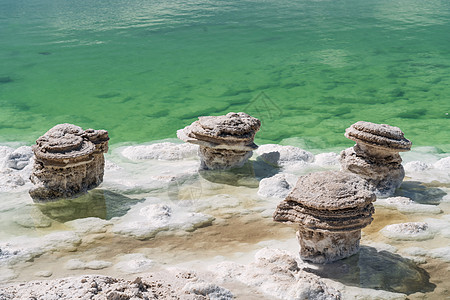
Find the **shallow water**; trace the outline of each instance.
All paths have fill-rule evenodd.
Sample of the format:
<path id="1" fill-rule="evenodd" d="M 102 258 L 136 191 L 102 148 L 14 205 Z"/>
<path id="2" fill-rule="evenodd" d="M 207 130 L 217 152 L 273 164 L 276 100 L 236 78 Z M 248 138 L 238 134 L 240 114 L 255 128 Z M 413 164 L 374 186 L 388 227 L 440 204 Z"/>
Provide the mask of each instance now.
<path id="1" fill-rule="evenodd" d="M 5 0 L 0 3 L 0 141 L 32 143 L 36 138 L 57 123 L 68 122 L 82 126 L 108 129 L 113 142 L 144 142 L 175 136 L 176 130 L 189 124 L 200 115 L 224 114 L 230 111 L 245 111 L 262 120 L 263 126 L 257 137 L 258 142 L 294 143 L 308 149 L 340 147 L 352 144 L 343 137 L 344 129 L 356 121 L 363 120 L 400 126 L 415 145 L 442 145 L 443 150 L 449 150 L 450 139 L 447 132 L 449 124 L 450 62 L 450 3 L 441 0 L 425 1 L 366 1 L 349 0 L 343 1 L 191 1 L 179 0 L 157 1 L 132 0 L 126 1 L 28 1 Z"/>
<path id="2" fill-rule="evenodd" d="M 359 119 L 399 126 L 414 145 L 413 152 L 403 154 L 407 178 L 396 195 L 413 199 L 413 205 L 405 206 L 379 201 L 372 225 L 363 230 L 361 254 L 328 267 L 311 266 L 310 272 L 350 286 L 405 293 L 412 299 L 444 299 L 449 293 L 450 254 L 450 197 L 450 173 L 448 163 L 437 164 L 450 154 L 449 120 L 450 68 L 450 4 L 444 1 L 286 1 L 96 1 L 21 1 L 5 0 L 0 2 L 0 144 L 30 144 L 55 124 L 64 122 L 110 131 L 111 145 L 103 186 L 76 200 L 35 205 L 27 193 L 30 183 L 26 172 L 20 173 L 26 183 L 22 186 L 0 186 L 0 281 L 39 279 L 36 271 L 51 270 L 52 278 L 89 273 L 134 277 L 136 273 L 128 273 L 119 268 L 126 254 L 145 255 L 127 267 L 147 272 L 180 264 L 201 269 L 226 260 L 248 263 L 258 249 L 266 247 L 298 252 L 294 228 L 271 222 L 271 215 L 279 200 L 257 195 L 259 180 L 283 172 L 301 175 L 314 171 L 339 168 L 338 164 L 322 165 L 314 163 L 277 169 L 263 164 L 254 157 L 251 165 L 235 174 L 197 173 L 198 159 L 190 157 L 177 161 L 135 160 L 121 154 L 123 144 L 136 144 L 174 137 L 176 130 L 188 125 L 200 115 L 216 115 L 234 111 L 244 111 L 262 120 L 262 129 L 257 134 L 257 144 L 276 143 L 298 146 L 318 154 L 332 149 L 337 153 L 353 143 L 343 137 L 344 129 Z M 407 222 L 427 222 L 431 229 L 421 237 L 406 240 L 395 232 L 388 236 L 383 233 L 386 226 Z M 73 258 L 85 262 L 100 260 L 106 262 L 103 269 L 81 264 L 74 266 Z M 10 173 L 0 159 L 0 176 Z M 428 167 L 416 169 L 414 163 L 420 162 Z M 146 217 L 156 225 L 145 223 Z"/>

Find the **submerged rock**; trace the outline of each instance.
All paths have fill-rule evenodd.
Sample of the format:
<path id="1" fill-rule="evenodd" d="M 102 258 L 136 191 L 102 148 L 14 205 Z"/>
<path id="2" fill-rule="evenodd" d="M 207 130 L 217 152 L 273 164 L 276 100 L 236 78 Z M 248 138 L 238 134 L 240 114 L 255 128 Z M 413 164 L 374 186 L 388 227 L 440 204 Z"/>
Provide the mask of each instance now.
<path id="1" fill-rule="evenodd" d="M 98 186 L 103 181 L 104 165 L 105 164 L 103 154 L 108 151 L 108 132 L 104 130 L 97 130 L 89 129 L 85 131 L 80 127 L 68 123 L 57 125 L 51 129 L 37 140 L 35 145 L 32 148 L 35 155 L 35 161 L 32 174 L 30 178 L 35 185 L 30 191 L 30 195 L 35 201 L 39 202 L 71 197 L 78 195 Z"/>
<path id="2" fill-rule="evenodd" d="M 377 124 L 363 121 L 359 121 L 347 128 L 345 134 L 346 137 L 356 142 L 356 145 L 341 152 L 341 156 L 340 160 L 342 169 L 359 175 L 368 181 L 373 187 L 377 195 L 388 196 L 393 195 L 395 191 L 401 184 L 405 174 L 401 159 L 399 152 L 410 151 L 412 143 L 408 139 L 404 138 L 404 134 L 399 128 L 384 124 Z"/>
<path id="3" fill-rule="evenodd" d="M 252 151 L 259 147 L 253 142 L 255 134 L 259 129 L 262 123 L 257 119 L 252 117 L 244 113 L 231 113 L 224 116 L 211 116 L 199 117 L 199 120 L 184 128 L 177 131 L 177 137 L 186 142 L 199 145 L 199 155 L 201 159 L 201 169 L 222 170 L 243 166 L 248 159 L 252 156 Z"/>
<path id="4" fill-rule="evenodd" d="M 300 177 L 294 189 L 278 206 L 273 216 L 275 221 L 300 224 L 297 234 L 300 245 L 300 255 L 302 259 L 318 263 L 327 263 L 350 256 L 358 252 L 361 235 L 361 229 L 372 223 L 374 210 L 372 202 L 376 199 L 375 195 L 370 191 L 368 182 L 357 175 L 335 171 L 314 173 Z"/>

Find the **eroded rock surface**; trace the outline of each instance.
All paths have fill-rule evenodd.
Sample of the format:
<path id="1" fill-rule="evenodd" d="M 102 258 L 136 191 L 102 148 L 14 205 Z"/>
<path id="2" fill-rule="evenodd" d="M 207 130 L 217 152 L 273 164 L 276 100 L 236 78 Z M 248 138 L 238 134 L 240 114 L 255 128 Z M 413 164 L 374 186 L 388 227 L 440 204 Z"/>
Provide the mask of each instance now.
<path id="1" fill-rule="evenodd" d="M 357 175 L 335 171 L 314 173 L 300 177 L 294 189 L 278 206 L 273 216 L 275 221 L 300 224 L 297 234 L 300 245 L 300 255 L 303 259 L 318 263 L 327 263 L 353 255 L 359 250 L 359 243 L 361 235 L 361 229 L 372 223 L 374 210 L 372 202 L 377 198 L 370 190 L 369 183 Z"/>
<path id="2" fill-rule="evenodd" d="M 103 156 L 108 150 L 108 132 L 104 130 L 97 130 L 89 129 L 85 131 L 80 127 L 68 123 L 56 125 L 45 134 L 38 139 L 32 149 L 35 155 L 35 161 L 30 179 L 35 185 L 30 191 L 31 197 L 38 202 L 71 197 L 78 195 L 98 186 L 103 181 L 104 167 L 105 162 Z"/>
<path id="3" fill-rule="evenodd" d="M 222 170 L 237 167 L 241 167 L 252 155 L 252 151 L 258 147 L 253 141 L 256 133 L 262 124 L 259 120 L 241 112 L 237 113 L 231 112 L 224 116 L 211 116 L 199 117 L 199 120 L 184 128 L 177 131 L 177 137 L 186 142 L 199 145 L 199 155 L 201 159 L 201 169 Z"/>
<path id="4" fill-rule="evenodd" d="M 340 159 L 342 170 L 351 172 L 357 174 L 367 180 L 373 187 L 377 195 L 387 196 L 391 196 L 401 184 L 405 174 L 401 158 L 399 153 L 411 150 L 411 142 L 405 138 L 403 132 L 397 127 L 384 124 L 379 124 L 363 121 L 359 121 L 347 128 L 344 136 L 356 142 L 356 145 L 341 152 L 341 157 Z"/>

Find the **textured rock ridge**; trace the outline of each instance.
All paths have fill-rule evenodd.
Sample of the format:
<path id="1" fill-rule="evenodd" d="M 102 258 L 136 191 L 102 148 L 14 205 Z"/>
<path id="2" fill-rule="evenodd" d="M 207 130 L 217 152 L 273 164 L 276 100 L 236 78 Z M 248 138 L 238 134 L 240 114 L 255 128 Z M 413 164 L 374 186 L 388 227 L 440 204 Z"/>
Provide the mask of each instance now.
<path id="1" fill-rule="evenodd" d="M 209 116 L 199 117 L 199 120 L 184 128 L 177 131 L 177 137 L 186 142 L 199 145 L 199 155 L 201 159 L 201 169 L 227 169 L 242 166 L 252 155 L 252 151 L 259 147 L 253 142 L 255 134 L 259 129 L 261 125 L 260 121 L 243 112 L 235 113 L 231 112 L 223 116 Z"/>
<path id="2" fill-rule="evenodd" d="M 55 126 L 42 136 L 37 139 L 36 144 L 32 147 L 35 157 L 35 161 L 30 179 L 35 185 L 29 192 L 32 198 L 38 202 L 61 198 L 72 197 L 96 187 L 103 181 L 104 167 L 105 162 L 102 154 L 108 152 L 108 132 L 104 130 L 97 130 L 89 129 L 85 131 L 80 127 L 75 125 L 64 123 Z"/>
<path id="3" fill-rule="evenodd" d="M 361 229 L 372 223 L 374 210 L 372 202 L 376 200 L 375 194 L 371 192 L 369 183 L 357 175 L 335 171 L 313 173 L 300 177 L 294 189 L 278 206 L 273 216 L 274 221 L 300 224 L 297 234 L 300 245 L 300 255 L 303 259 L 318 263 L 327 263 L 353 255 L 359 250 L 359 243 L 361 235 Z"/>
<path id="4" fill-rule="evenodd" d="M 411 150 L 411 142 L 405 138 L 403 132 L 397 127 L 384 124 L 377 124 L 369 122 L 359 121 L 347 128 L 345 134 L 346 137 L 356 142 L 356 145 L 341 152 L 340 162 L 342 170 L 351 172 L 359 175 L 370 182 L 376 194 L 384 196 L 390 196 L 401 184 L 405 174 L 399 153 Z"/>

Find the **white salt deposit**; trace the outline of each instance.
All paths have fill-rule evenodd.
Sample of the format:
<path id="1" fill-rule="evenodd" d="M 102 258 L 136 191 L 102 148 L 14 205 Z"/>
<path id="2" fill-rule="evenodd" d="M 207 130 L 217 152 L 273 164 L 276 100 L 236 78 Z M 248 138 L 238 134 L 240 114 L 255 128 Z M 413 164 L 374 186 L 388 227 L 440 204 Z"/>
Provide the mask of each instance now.
<path id="1" fill-rule="evenodd" d="M 210 225 L 214 219 L 212 216 L 200 213 L 195 213 L 184 207 L 180 207 L 175 204 L 170 205 L 163 203 L 159 198 L 148 198 L 145 202 L 137 204 L 123 217 L 114 225 L 112 231 L 117 234 L 132 236 L 138 239 L 144 239 L 153 238 L 158 232 L 172 230 L 177 230 L 192 231 L 198 228 Z"/>
<path id="2" fill-rule="evenodd" d="M 433 165 L 436 169 L 445 171 L 450 172 L 450 155 L 449 157 L 443 158 L 438 161 Z"/>
<path id="3" fill-rule="evenodd" d="M 283 146 L 275 144 L 266 144 L 260 146 L 256 151 L 258 158 L 271 165 L 278 167 L 284 167 L 289 165 L 296 164 L 305 165 L 314 161 L 314 155 L 311 153 L 297 147 L 289 146 Z"/>
<path id="4" fill-rule="evenodd" d="M 78 219 L 66 222 L 65 225 L 66 225 L 71 228 L 73 228 L 74 231 L 78 233 L 88 234 L 93 233 L 105 233 L 108 229 L 113 223 L 109 221 L 103 220 L 99 218 L 94 217 L 90 217 L 88 218 Z"/>
<path id="5" fill-rule="evenodd" d="M 120 256 L 119 259 L 120 261 L 113 266 L 122 272 L 129 274 L 140 273 L 148 271 L 153 267 L 154 263 L 153 261 L 147 258 L 144 254 L 138 253 L 131 253 L 133 254 L 128 254 Z"/>
<path id="6" fill-rule="evenodd" d="M 37 277 L 42 277 L 47 278 L 52 276 L 53 274 L 53 272 L 48 270 L 44 270 L 36 272 L 33 274 Z"/>
<path id="7" fill-rule="evenodd" d="M 434 232 L 430 229 L 428 224 L 423 222 L 410 222 L 408 223 L 394 224 L 385 226 L 380 232 L 385 236 L 392 239 L 397 240 L 415 240 L 417 241 L 430 239 L 434 237 Z"/>
<path id="8" fill-rule="evenodd" d="M 228 290 L 212 283 L 207 282 L 202 280 L 194 280 L 196 281 L 189 282 L 183 287 L 182 291 L 189 294 L 199 295 L 204 296 L 211 300 L 230 300 L 234 298 L 232 293 Z"/>
<path id="9" fill-rule="evenodd" d="M 315 155 L 313 164 L 323 168 L 333 168 L 340 167 L 339 159 L 340 155 L 336 153 L 332 152 L 327 152 L 329 153 L 322 153 Z"/>
<path id="10" fill-rule="evenodd" d="M 376 208 L 378 206 L 391 209 L 395 209 L 402 213 L 415 214 L 439 214 L 443 212 L 438 206 L 421 204 L 415 202 L 409 198 L 405 197 L 392 197 L 388 198 L 378 198 L 374 204 Z"/>
<path id="11" fill-rule="evenodd" d="M 278 299 L 335 299 L 341 296 L 340 292 L 329 286 L 317 276 L 302 270 L 298 267 L 297 261 L 292 254 L 282 250 L 265 248 L 256 253 L 254 262 L 247 265 L 242 265 L 232 262 L 223 262 L 211 267 L 211 271 L 215 273 L 217 277 L 225 282 L 233 280 L 238 280 L 247 285 L 256 288 L 267 296 L 274 297 Z"/>
<path id="12" fill-rule="evenodd" d="M 100 270 L 112 266 L 112 263 L 107 261 L 97 260 L 90 261 L 86 262 L 78 259 L 69 259 L 71 260 L 67 261 L 64 267 L 69 270 L 83 270 L 87 269 L 96 270 Z"/>
<path id="13" fill-rule="evenodd" d="M 198 151 L 198 146 L 189 143 L 177 144 L 169 142 L 165 142 L 161 143 L 157 143 L 148 145 L 142 145 L 125 147 L 121 152 L 123 156 L 131 160 L 146 160 L 150 159 L 165 160 L 179 160 L 191 157 L 191 158 L 196 156 Z"/>
<path id="14" fill-rule="evenodd" d="M 293 188 L 298 179 L 298 177 L 292 174 L 285 173 L 281 173 L 275 175 L 271 177 L 262 179 L 259 184 L 258 195 L 265 197 L 272 197 L 282 199 L 286 197 Z"/>

